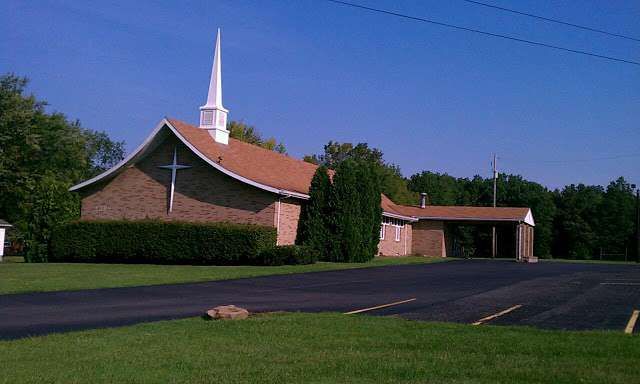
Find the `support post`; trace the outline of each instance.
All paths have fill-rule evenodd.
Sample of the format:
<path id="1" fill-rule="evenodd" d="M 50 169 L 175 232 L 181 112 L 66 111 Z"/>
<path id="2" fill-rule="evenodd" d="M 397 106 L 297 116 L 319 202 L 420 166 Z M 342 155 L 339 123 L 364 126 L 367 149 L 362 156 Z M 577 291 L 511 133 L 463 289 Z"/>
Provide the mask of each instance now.
<path id="1" fill-rule="evenodd" d="M 521 228 L 521 224 L 517 224 L 516 227 L 516 239 L 515 244 L 516 242 L 516 259 L 518 262 L 522 261 L 522 243 L 521 245 L 522 239 Z"/>
<path id="2" fill-rule="evenodd" d="M 493 157 L 493 207 L 496 208 L 497 196 L 497 166 L 496 162 L 497 158 L 496 154 L 494 152 Z M 496 258 L 497 248 L 496 229 L 495 224 L 492 227 L 492 246 L 491 257 Z"/>
<path id="3" fill-rule="evenodd" d="M 639 187 L 636 191 L 636 262 L 640 264 L 640 189 Z"/>

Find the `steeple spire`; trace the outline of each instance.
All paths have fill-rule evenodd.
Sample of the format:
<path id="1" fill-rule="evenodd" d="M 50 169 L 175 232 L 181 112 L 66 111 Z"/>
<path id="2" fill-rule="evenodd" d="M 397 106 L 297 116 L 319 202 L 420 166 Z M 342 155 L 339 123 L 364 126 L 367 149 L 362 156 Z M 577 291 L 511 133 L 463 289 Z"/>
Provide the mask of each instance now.
<path id="1" fill-rule="evenodd" d="M 226 128 L 228 110 L 223 107 L 222 102 L 221 58 L 220 29 L 218 29 L 217 34 L 214 56 L 207 101 L 205 105 L 200 107 L 200 128 L 208 130 L 210 135 L 214 138 L 215 141 L 224 144 L 228 144 L 229 132 Z"/>

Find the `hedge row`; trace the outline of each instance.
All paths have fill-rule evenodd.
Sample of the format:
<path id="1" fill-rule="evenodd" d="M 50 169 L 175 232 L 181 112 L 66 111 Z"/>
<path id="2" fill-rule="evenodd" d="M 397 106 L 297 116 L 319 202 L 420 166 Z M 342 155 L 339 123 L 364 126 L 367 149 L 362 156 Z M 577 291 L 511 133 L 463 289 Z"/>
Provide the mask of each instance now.
<path id="1" fill-rule="evenodd" d="M 266 265 L 271 266 L 284 265 L 311 264 L 315 263 L 319 258 L 320 253 L 316 250 L 308 246 L 292 245 L 284 245 L 265 249 L 259 254 L 257 259 L 254 264 L 259 265 Z"/>
<path id="2" fill-rule="evenodd" d="M 57 227 L 51 235 L 50 261 L 79 262 L 117 263 L 185 264 L 222 265 L 261 264 L 256 258 L 265 250 L 273 248 L 276 243 L 276 232 L 274 228 L 258 226 L 223 223 L 200 223 L 145 221 L 78 221 Z"/>

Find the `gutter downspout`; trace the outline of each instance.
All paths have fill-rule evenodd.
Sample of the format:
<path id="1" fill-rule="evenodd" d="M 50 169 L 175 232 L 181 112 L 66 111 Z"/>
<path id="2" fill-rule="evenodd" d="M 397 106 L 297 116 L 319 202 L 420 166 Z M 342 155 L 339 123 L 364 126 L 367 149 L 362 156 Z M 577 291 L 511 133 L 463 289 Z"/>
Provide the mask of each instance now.
<path id="1" fill-rule="evenodd" d="M 405 230 L 403 231 L 404 233 L 404 251 L 403 255 L 406 256 L 407 254 L 407 225 L 405 222 L 404 227 Z"/>

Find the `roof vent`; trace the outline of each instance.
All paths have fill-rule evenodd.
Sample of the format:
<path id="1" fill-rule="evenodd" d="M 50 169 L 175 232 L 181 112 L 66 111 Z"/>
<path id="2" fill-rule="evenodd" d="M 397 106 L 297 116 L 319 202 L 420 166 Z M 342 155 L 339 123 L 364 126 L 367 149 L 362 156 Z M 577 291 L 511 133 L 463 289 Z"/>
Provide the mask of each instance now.
<path id="1" fill-rule="evenodd" d="M 427 204 L 427 193 L 423 192 L 421 193 L 420 194 L 420 208 L 425 208 Z"/>

